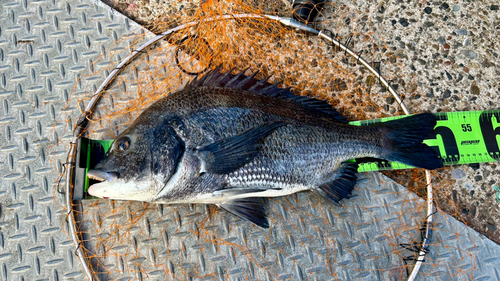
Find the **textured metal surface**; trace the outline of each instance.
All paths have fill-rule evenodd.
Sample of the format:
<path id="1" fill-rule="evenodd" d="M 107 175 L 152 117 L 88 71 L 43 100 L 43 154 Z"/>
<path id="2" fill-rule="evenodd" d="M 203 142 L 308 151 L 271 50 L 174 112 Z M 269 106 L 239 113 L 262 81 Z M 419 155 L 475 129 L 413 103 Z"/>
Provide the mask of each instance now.
<path id="1" fill-rule="evenodd" d="M 144 208 L 141 204 L 115 203 L 114 207 L 123 211 L 112 215 L 108 213 L 112 202 L 101 200 L 97 205 L 85 207 L 93 217 L 88 217 L 81 229 L 94 229 L 98 221 L 98 236 L 112 238 L 113 244 L 89 249 L 100 255 L 107 249 L 109 255 L 101 260 L 112 273 L 100 276 L 104 279 L 148 278 L 152 280 L 162 280 L 166 278 L 185 280 L 192 276 L 220 279 L 241 280 L 311 279 L 316 280 L 399 280 L 402 272 L 396 269 L 403 265 L 403 258 L 415 254 L 400 247 L 400 243 L 410 243 L 419 236 L 418 227 L 425 215 L 425 209 L 417 209 L 424 202 L 405 188 L 382 175 L 371 173 L 360 177 L 357 194 L 345 202 L 345 209 L 331 205 L 319 198 L 326 207 L 318 206 L 318 198 L 311 193 L 306 192 L 285 198 L 274 199 L 269 202 L 271 229 L 263 232 L 252 227 L 247 223 L 224 212 L 217 216 L 208 227 L 215 236 L 195 235 L 206 212 L 204 205 L 193 205 L 181 207 L 157 206 L 147 211 L 140 221 L 131 226 L 129 236 L 121 234 L 120 239 L 113 225 L 129 227 L 127 223 L 132 215 Z M 434 233 L 430 249 L 417 280 L 498 280 L 497 264 L 500 256 L 500 247 L 494 243 L 443 212 L 435 214 Z M 88 236 L 89 241 L 97 237 L 91 232 Z M 317 214 L 325 211 L 324 217 Z M 125 240 L 125 244 L 117 243 Z"/>
<path id="2" fill-rule="evenodd" d="M 74 247 L 64 232 L 64 213 L 59 205 L 61 197 L 55 190 L 55 170 L 62 169 L 56 158 L 65 159 L 64 149 L 57 149 L 49 156 L 50 146 L 58 138 L 65 140 L 68 133 L 63 123 L 55 124 L 61 112 L 78 112 L 77 108 L 63 109 L 78 76 L 107 48 L 131 31 L 131 24 L 123 16 L 111 13 L 106 7 L 87 1 L 2 1 L 0 9 L 0 277 L 4 280 L 72 279 L 81 280 L 85 277 L 74 254 Z M 414 207 L 410 204 L 416 197 L 401 186 L 378 174 L 372 174 L 359 180 L 357 196 L 346 201 L 346 210 L 337 209 L 325 215 L 329 221 L 313 220 L 306 225 L 300 222 L 307 219 L 305 214 L 317 215 L 318 209 L 314 208 L 316 198 L 309 193 L 300 193 L 292 201 L 284 198 L 272 200 L 270 208 L 271 220 L 281 222 L 266 235 L 249 228 L 247 223 L 222 212 L 213 223 L 217 236 L 231 243 L 218 245 L 200 239 L 191 234 L 199 215 L 207 211 L 201 205 L 178 208 L 159 206 L 145 215 L 130 232 L 133 243 L 111 247 L 122 257 L 108 256 L 108 264 L 111 279 L 148 277 L 153 280 L 162 280 L 166 277 L 181 279 L 190 274 L 214 278 L 208 274 L 231 279 L 329 279 L 325 272 L 337 274 L 337 279 L 389 280 L 392 272 L 378 270 L 402 265 L 401 255 L 394 254 L 392 244 L 409 243 L 403 238 L 399 241 L 390 241 L 382 235 L 402 216 L 408 216 L 408 223 L 418 223 Z M 500 261 L 500 247 L 448 216 L 441 213 L 436 216 L 435 245 L 431 246 L 429 261 L 436 260 L 440 263 L 426 262 L 421 270 L 430 279 L 447 279 L 455 274 L 458 266 L 465 270 L 475 266 L 474 278 L 478 280 L 499 280 L 499 271 L 495 267 Z M 102 237 L 110 233 L 105 229 L 106 221 L 128 220 L 129 215 L 142 207 L 134 202 L 125 214 L 108 217 L 98 211 L 112 203 L 102 200 L 95 206 L 86 208 L 88 214 L 105 217 L 100 225 Z M 248 254 L 236 245 L 244 245 L 262 260 L 247 260 Z M 82 228 L 93 228 L 96 220 L 102 219 L 86 218 Z M 150 261 L 163 265 L 156 268 L 140 267 Z M 97 253 L 106 250 L 88 243 L 87 248 Z M 469 252 L 471 257 L 457 262 L 457 257 Z M 453 240 L 454 233 L 462 233 L 460 240 Z M 105 72 L 98 79 L 89 82 L 98 85 Z M 334 230 L 324 230 L 327 225 L 336 225 Z M 138 250 L 142 255 L 126 256 Z M 96 69 L 108 67 L 103 61 Z M 137 271 L 131 277 L 127 270 Z M 419 210 L 423 218 L 426 210 Z M 89 234 L 90 241 L 97 238 Z M 358 226 L 354 231 L 352 221 Z M 363 244 L 355 241 L 371 241 Z M 326 254 L 326 249 L 334 251 Z"/>
<path id="3" fill-rule="evenodd" d="M 61 202 L 61 196 L 54 191 L 56 174 L 53 169 L 61 167 L 56 158 L 64 159 L 65 150 L 57 150 L 49 156 L 51 146 L 56 138 L 64 138 L 64 124 L 54 126 L 75 83 L 76 79 L 100 53 L 117 39 L 130 31 L 131 24 L 125 17 L 111 13 L 106 6 L 88 1 L 22 0 L 16 1 L 2 0 L 0 4 L 0 208 L 0 279 L 5 280 L 40 280 L 86 279 L 74 254 L 75 248 L 64 232 L 64 215 L 56 201 Z"/>

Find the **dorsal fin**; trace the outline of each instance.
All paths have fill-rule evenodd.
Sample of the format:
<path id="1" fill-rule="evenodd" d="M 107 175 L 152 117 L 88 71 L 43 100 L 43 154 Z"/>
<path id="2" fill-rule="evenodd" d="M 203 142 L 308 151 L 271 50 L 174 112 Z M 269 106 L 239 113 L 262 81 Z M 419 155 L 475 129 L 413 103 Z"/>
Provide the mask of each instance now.
<path id="1" fill-rule="evenodd" d="M 267 81 L 269 77 L 265 79 L 261 80 L 255 78 L 258 72 L 256 72 L 248 76 L 244 74 L 246 70 L 236 74 L 230 74 L 235 69 L 232 69 L 224 74 L 219 71 L 223 67 L 219 66 L 202 77 L 198 79 L 198 76 L 185 87 L 199 87 L 203 86 L 224 87 L 243 90 L 272 97 L 294 101 L 296 103 L 317 113 L 323 114 L 341 123 L 348 123 L 345 117 L 325 101 L 310 97 L 294 95 L 290 90 L 290 88 L 279 88 L 276 84 L 272 84 Z"/>

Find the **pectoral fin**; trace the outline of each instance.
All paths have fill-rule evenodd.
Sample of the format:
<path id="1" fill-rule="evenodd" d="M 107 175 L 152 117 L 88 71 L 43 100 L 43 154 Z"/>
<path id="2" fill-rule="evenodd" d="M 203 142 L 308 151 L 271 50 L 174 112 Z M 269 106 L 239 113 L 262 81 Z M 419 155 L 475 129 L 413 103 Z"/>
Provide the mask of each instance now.
<path id="1" fill-rule="evenodd" d="M 246 198 L 242 198 L 231 200 L 221 204 L 218 204 L 219 207 L 241 218 L 251 222 L 263 228 L 268 228 L 269 225 L 266 213 L 266 209 L 264 203 L 263 198 L 259 197 L 250 197 Z"/>
<path id="2" fill-rule="evenodd" d="M 330 182 L 323 184 L 316 189 L 321 192 L 325 196 L 329 199 L 339 204 L 341 200 L 345 198 L 348 198 L 355 186 L 357 178 L 356 173 L 357 173 L 358 165 L 353 162 L 348 162 L 342 164 L 336 171 L 336 176 L 334 180 Z"/>
<path id="3" fill-rule="evenodd" d="M 261 141 L 276 129 L 287 124 L 283 122 L 272 122 L 253 128 L 242 133 L 219 141 L 197 149 L 195 152 L 202 161 L 202 172 L 209 172 L 219 174 L 225 174 L 230 173 L 240 168 L 248 163 L 256 157 L 262 144 Z"/>

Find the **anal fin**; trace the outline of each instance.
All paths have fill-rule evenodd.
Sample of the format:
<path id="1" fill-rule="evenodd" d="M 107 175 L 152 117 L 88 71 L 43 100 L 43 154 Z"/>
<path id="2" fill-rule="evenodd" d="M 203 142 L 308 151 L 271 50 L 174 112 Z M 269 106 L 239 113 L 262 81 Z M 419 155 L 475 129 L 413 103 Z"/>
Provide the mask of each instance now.
<path id="1" fill-rule="evenodd" d="M 318 189 L 324 196 L 333 201 L 340 204 L 341 199 L 348 198 L 355 186 L 357 179 L 356 172 L 357 174 L 358 164 L 351 162 L 346 162 L 341 165 L 336 171 L 336 176 L 334 180 L 319 186 Z"/>
<path id="2" fill-rule="evenodd" d="M 241 198 L 227 201 L 221 204 L 218 204 L 219 207 L 237 216 L 254 224 L 263 228 L 269 228 L 269 224 L 266 213 L 266 209 L 264 203 L 263 198 L 259 197 L 249 197 L 245 198 Z"/>

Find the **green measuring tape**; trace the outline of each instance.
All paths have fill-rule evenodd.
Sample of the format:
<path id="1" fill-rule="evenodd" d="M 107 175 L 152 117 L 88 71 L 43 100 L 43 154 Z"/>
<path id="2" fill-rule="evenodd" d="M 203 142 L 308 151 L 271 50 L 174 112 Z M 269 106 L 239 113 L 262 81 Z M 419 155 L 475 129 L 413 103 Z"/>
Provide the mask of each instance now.
<path id="1" fill-rule="evenodd" d="M 437 123 L 430 137 L 422 141 L 434 150 L 442 158 L 445 165 L 467 164 L 500 161 L 500 110 L 491 110 L 487 111 L 475 111 L 436 113 Z M 91 181 L 86 175 L 89 169 L 94 167 L 104 156 L 111 146 L 113 140 L 93 140 L 82 137 L 79 141 L 76 162 L 75 181 L 73 199 L 77 200 L 90 198 L 87 191 Z M 359 164 L 358 172 L 376 171 L 402 169 L 410 169 L 415 167 L 395 162 L 370 158 L 352 160 Z M 351 125 L 364 126 L 403 118 L 407 116 L 397 116 L 378 119 L 350 122 Z"/>
<path id="2" fill-rule="evenodd" d="M 96 197 L 90 196 L 87 192 L 92 180 L 87 177 L 87 173 L 90 169 L 95 167 L 104 157 L 110 148 L 114 140 L 94 140 L 82 137 L 78 141 L 75 168 L 75 177 L 73 191 L 73 200 L 92 199 L 101 199 Z"/>
<path id="3" fill-rule="evenodd" d="M 436 154 L 442 158 L 445 165 L 467 164 L 500 161 L 500 151 L 499 147 L 500 139 L 500 110 L 489 110 L 487 111 L 473 111 L 436 113 L 437 123 L 430 137 L 423 142 L 435 150 Z M 414 168 L 414 167 L 394 162 L 372 159 L 367 160 L 361 159 L 356 161 L 359 165 L 358 172 L 389 170 Z M 405 116 L 392 117 L 361 121 L 355 121 L 349 123 L 352 125 L 364 126 L 406 117 Z"/>

